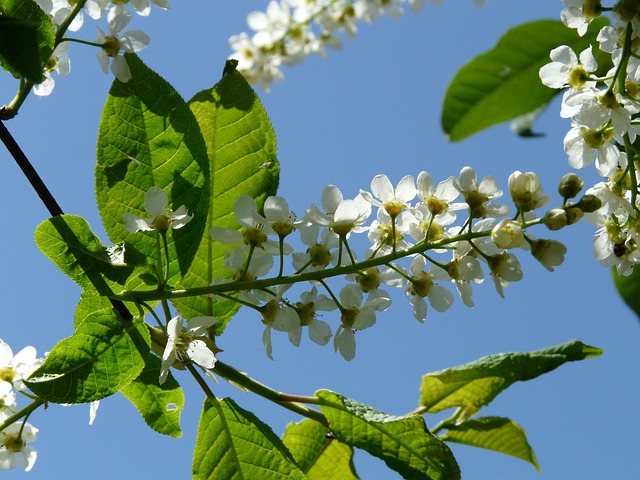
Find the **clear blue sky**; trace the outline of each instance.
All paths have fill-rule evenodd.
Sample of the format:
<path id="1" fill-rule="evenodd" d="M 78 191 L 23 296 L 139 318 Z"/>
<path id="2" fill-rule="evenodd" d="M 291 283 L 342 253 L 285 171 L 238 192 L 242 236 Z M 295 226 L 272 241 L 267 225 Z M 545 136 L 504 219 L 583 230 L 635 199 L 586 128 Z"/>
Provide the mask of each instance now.
<path id="1" fill-rule="evenodd" d="M 601 358 L 569 364 L 532 382 L 516 384 L 480 413 L 513 418 L 526 430 L 543 472 L 539 473 L 526 462 L 493 452 L 452 445 L 465 479 L 631 479 L 637 476 L 640 421 L 637 409 L 640 399 L 640 323 L 616 296 L 609 271 L 596 263 L 591 254 L 592 227 L 584 223 L 557 234 L 570 248 L 564 264 L 552 274 L 522 253 L 524 280 L 508 287 L 503 301 L 488 282 L 474 289 L 475 309 L 468 309 L 459 302 L 443 315 L 431 310 L 424 325 L 414 319 L 401 291 L 394 296 L 394 306 L 380 317 L 376 326 L 357 335 L 357 359 L 347 363 L 328 346 L 319 347 L 305 339 L 297 349 L 283 335 L 274 336 L 274 362 L 267 358 L 261 341 L 262 325 L 256 315 L 241 310 L 220 340 L 225 361 L 276 389 L 306 395 L 320 388 L 332 389 L 391 414 L 403 414 L 416 408 L 421 375 L 501 351 L 530 351 L 577 339 L 605 349 Z M 569 123 L 558 118 L 559 103 L 553 103 L 537 126 L 548 134 L 538 139 L 516 139 L 503 124 L 455 145 L 446 141 L 438 125 L 445 88 L 461 65 L 490 47 L 509 27 L 540 18 L 559 18 L 561 1 L 488 0 L 483 8 L 475 8 L 470 0 L 447 0 L 440 6 L 426 5 L 422 14 L 407 13 L 399 23 L 385 19 L 373 25 L 362 25 L 356 40 L 345 40 L 344 49 L 285 70 L 286 78 L 268 94 L 259 92 L 277 134 L 282 173 L 280 193 L 300 216 L 330 182 L 337 185 L 351 198 L 378 173 L 386 173 L 395 184 L 402 176 L 428 170 L 438 181 L 459 173 L 462 166 L 473 165 L 481 176 L 494 175 L 504 189 L 511 170 L 536 171 L 555 204 L 557 180 L 570 169 L 561 145 Z M 148 429 L 134 408 L 120 394 L 103 400 L 94 426 L 88 426 L 88 406 L 62 407 L 53 404 L 30 419 L 41 431 L 35 445 L 40 456 L 32 472 L 3 472 L 3 478 L 129 479 L 188 478 L 202 396 L 187 375 L 177 373 L 188 400 L 183 419 L 183 439 L 165 438 Z M 106 243 L 94 199 L 93 180 L 96 138 L 101 109 L 113 77 L 101 73 L 92 48 L 75 45 L 71 48 L 72 74 L 59 80 L 51 98 L 29 98 L 20 115 L 7 124 L 66 212 L 84 215 Z M 5 210 L 0 258 L 5 272 L 0 281 L 4 320 L 0 335 L 15 350 L 33 344 L 41 355 L 72 330 L 73 312 L 81 291 L 36 249 L 32 232 L 48 215 L 4 149 L 0 150 L 0 200 Z M 145 30 L 153 40 L 140 57 L 173 84 L 185 99 L 217 82 L 229 50 L 227 38 L 246 29 L 246 14 L 266 6 L 267 1 L 173 1 L 170 12 L 154 9 L 149 19 L 134 18 L 133 27 Z M 230 396 L 263 419 L 280 435 L 295 416 L 251 394 L 243 393 L 223 381 L 213 389 L 218 396 Z M 400 478 L 363 452 L 356 454 L 356 466 L 362 479 L 384 480 Z M 0 103 L 10 102 L 17 83 L 6 73 L 0 76 Z M 83 38 L 95 39 L 94 25 L 83 28 Z M 581 173 L 588 184 L 597 178 L 590 169 Z M 540 228 L 535 236 L 551 237 Z M 431 427 L 440 418 L 426 418 Z"/>

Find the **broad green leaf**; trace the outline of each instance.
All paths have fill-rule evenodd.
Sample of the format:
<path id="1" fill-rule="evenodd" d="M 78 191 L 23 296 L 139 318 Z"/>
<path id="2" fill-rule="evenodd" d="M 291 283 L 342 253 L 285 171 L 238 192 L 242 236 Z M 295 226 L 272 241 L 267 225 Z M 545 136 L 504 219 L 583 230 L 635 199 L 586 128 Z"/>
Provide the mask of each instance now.
<path id="1" fill-rule="evenodd" d="M 145 368 L 137 378 L 122 389 L 121 393 L 138 409 L 146 423 L 154 430 L 160 433 L 174 437 L 181 437 L 182 433 L 180 426 L 180 415 L 184 407 L 184 392 L 170 372 L 164 384 L 159 385 L 159 375 L 162 361 L 154 355 L 149 355 L 146 361 Z"/>
<path id="2" fill-rule="evenodd" d="M 136 270 L 138 274 L 145 273 L 146 269 L 134 264 L 127 264 L 124 245 L 105 247 L 96 235 L 92 232 L 88 223 L 81 217 L 73 215 L 61 215 L 46 220 L 38 226 L 34 235 L 35 241 L 40 250 L 73 280 L 85 289 L 93 289 L 101 295 L 110 295 L 121 292 L 127 280 Z"/>
<path id="3" fill-rule="evenodd" d="M 614 282 L 619 294 L 625 302 L 634 312 L 640 319 L 640 269 L 636 267 L 629 276 L 622 276 L 618 275 L 615 268 L 613 268 L 613 272 Z"/>
<path id="4" fill-rule="evenodd" d="M 25 382 L 36 395 L 50 402 L 57 403 L 86 403 L 106 397 L 122 389 L 138 376 L 143 369 L 149 352 L 149 333 L 142 320 L 124 321 L 113 308 L 107 311 L 102 303 L 95 312 L 88 314 L 84 320 L 78 324 L 73 335 L 60 341 L 50 352 L 41 366 Z"/>
<path id="5" fill-rule="evenodd" d="M 466 418 L 474 414 L 483 406 L 487 405 L 501 392 L 517 381 L 526 381 L 553 370 L 567 362 L 596 357 L 602 353 L 601 349 L 586 345 L 579 341 L 575 340 L 564 344 L 528 353 L 504 353 L 487 356 L 467 364 L 428 374 L 422 377 L 420 405 L 426 407 L 428 413 L 434 413 L 453 407 L 460 407 L 464 409 Z"/>
<path id="6" fill-rule="evenodd" d="M 327 427 L 311 419 L 306 419 L 299 423 L 289 424 L 283 437 L 283 442 L 291 453 L 308 480 L 324 480 L 329 479 L 354 480 L 358 479 L 353 462 L 353 449 L 349 446 L 338 441 Z"/>
<path id="7" fill-rule="evenodd" d="M 446 444 L 429 432 L 421 415 L 412 415 L 401 417 L 387 415 L 359 402 L 327 390 L 320 390 L 315 394 L 321 400 L 320 407 L 328 420 L 331 431 L 340 442 L 362 449 L 383 460 L 393 470 L 401 474 L 403 478 L 412 480 L 429 479 L 451 480 L 460 478 L 460 471 L 453 455 Z"/>
<path id="8" fill-rule="evenodd" d="M 533 450 L 527 440 L 525 431 L 515 422 L 507 418 L 499 417 L 482 417 L 453 425 L 449 425 L 447 433 L 441 437 L 443 440 L 487 449 L 510 455 L 533 464 L 536 469 L 540 470 Z"/>
<path id="9" fill-rule="evenodd" d="M 596 38 L 600 29 L 607 24 L 606 18 L 602 17 L 592 22 L 585 36 L 579 37 L 576 31 L 555 20 L 540 20 L 514 27 L 503 36 L 492 50 L 478 56 L 460 69 L 452 81 L 445 95 L 441 120 L 442 128 L 451 141 L 458 141 L 491 126 L 531 112 L 546 104 L 561 91 L 548 88 L 541 83 L 538 70 L 550 61 L 549 54 L 552 49 L 562 45 L 570 46 L 578 54 L 590 45 L 595 45 L 593 52 L 601 67 L 606 67 L 605 57 L 598 51 Z"/>
<path id="10" fill-rule="evenodd" d="M 259 209 L 268 195 L 275 195 L 278 182 L 279 166 L 276 156 L 276 139 L 271 123 L 259 99 L 248 83 L 235 68 L 235 63 L 229 61 L 221 80 L 212 88 L 197 93 L 188 103 L 199 124 L 207 146 L 211 184 L 207 227 L 215 226 L 232 229 L 239 228 L 234 216 L 234 203 L 242 193 L 255 198 Z M 182 281 L 181 286 L 185 288 L 210 284 L 215 278 L 228 278 L 232 273 L 223 266 L 223 254 L 233 248 L 213 241 L 206 230 L 191 268 Z M 237 309 L 236 302 L 218 301 L 203 297 L 174 300 L 174 303 L 184 316 L 191 318 L 198 315 L 216 315 L 220 321 L 216 325 L 216 330 L 219 335 Z"/>
<path id="11" fill-rule="evenodd" d="M 232 399 L 226 398 L 219 401 L 214 405 L 210 399 L 205 400 L 199 425 L 193 463 L 193 479 L 204 480 L 258 479 L 262 480 L 283 479 L 305 479 L 304 474 L 300 471 L 283 443 L 273 432 L 270 427 L 262 422 L 253 414 L 239 407 Z"/>
<path id="12" fill-rule="evenodd" d="M 0 0 L 0 58 L 0 64 L 6 70 L 17 77 L 22 76 L 35 83 L 39 83 L 42 79 L 42 72 L 54 49 L 55 37 L 54 27 L 50 19 L 38 5 L 33 0 Z"/>
<path id="13" fill-rule="evenodd" d="M 205 230 L 208 205 L 209 187 L 206 148 L 196 121 L 183 99 L 164 79 L 150 69 L 134 54 L 124 54 L 133 76 L 127 84 L 114 80 L 102 113 L 97 149 L 96 182 L 97 201 L 104 226 L 113 243 L 127 242 L 136 250 L 149 257 L 153 263 L 161 262 L 158 235 L 156 231 L 131 234 L 124 229 L 123 213 L 129 213 L 145 218 L 150 218 L 144 207 L 145 194 L 151 186 L 160 187 L 168 196 L 173 210 L 185 205 L 194 219 L 179 230 L 168 229 L 167 236 L 170 260 L 169 285 L 175 285 L 188 270 L 203 235 L 208 234 Z"/>

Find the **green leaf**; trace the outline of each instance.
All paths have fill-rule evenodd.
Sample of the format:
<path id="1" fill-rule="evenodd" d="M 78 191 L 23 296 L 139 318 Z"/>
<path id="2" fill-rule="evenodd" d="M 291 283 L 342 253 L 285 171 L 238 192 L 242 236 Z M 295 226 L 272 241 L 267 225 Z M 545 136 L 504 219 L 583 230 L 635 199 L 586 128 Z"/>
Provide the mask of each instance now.
<path id="1" fill-rule="evenodd" d="M 283 479 L 305 479 L 304 475 L 298 468 L 285 446 L 269 427 L 251 413 L 239 407 L 232 399 L 227 398 L 213 403 L 210 399 L 205 400 L 199 425 L 193 463 L 193 478 L 200 480 L 206 479 L 217 480 L 245 479 L 249 480 L 258 479 L 262 480 Z"/>
<path id="2" fill-rule="evenodd" d="M 25 382 L 34 393 L 47 401 L 55 403 L 86 403 L 106 397 L 122 389 L 138 376 L 143 369 L 149 352 L 150 337 L 145 324 L 140 320 L 124 321 L 115 310 L 105 308 L 109 300 L 103 297 L 94 297 L 96 311 L 88 313 L 78 324 L 74 334 L 55 345 L 42 364 Z"/>
<path id="3" fill-rule="evenodd" d="M 159 375 L 162 361 L 154 355 L 148 355 L 144 370 L 135 380 L 123 388 L 121 392 L 138 410 L 147 424 L 157 432 L 177 438 L 181 437 L 182 433 L 180 426 L 180 415 L 184 407 L 184 392 L 170 372 L 164 384 L 159 385 Z"/>
<path id="4" fill-rule="evenodd" d="M 54 28 L 50 19 L 33 0 L 0 0 L 0 60 L 0 64 L 6 70 L 17 77 L 22 76 L 35 83 L 42 81 L 42 71 L 51 56 L 54 48 L 55 38 Z"/>
<path id="5" fill-rule="evenodd" d="M 559 21 L 551 20 L 539 20 L 512 28 L 501 38 L 493 49 L 475 58 L 459 70 L 447 90 L 444 101 L 441 120 L 442 128 L 451 141 L 458 141 L 491 126 L 531 112 L 546 104 L 561 91 L 544 86 L 539 79 L 539 69 L 550 61 L 549 54 L 552 49 L 562 45 L 570 46 L 578 54 L 590 45 L 595 45 L 593 52 L 601 68 L 607 68 L 606 57 L 598 50 L 596 37 L 600 29 L 608 23 L 606 18 L 602 17 L 592 21 L 586 34 L 582 37 Z"/>
<path id="6" fill-rule="evenodd" d="M 104 226 L 113 243 L 127 242 L 137 251 L 151 259 L 153 263 L 159 263 L 163 257 L 160 253 L 157 231 L 130 234 L 124 227 L 123 216 L 126 212 L 145 218 L 150 216 L 144 209 L 144 196 L 151 186 L 159 187 L 167 194 L 173 210 L 183 205 L 194 215 L 193 220 L 179 230 L 170 229 L 167 233 L 170 262 L 169 285 L 175 285 L 190 267 L 201 239 L 206 233 L 209 187 L 206 148 L 196 121 L 183 99 L 164 79 L 150 69 L 134 54 L 124 54 L 133 76 L 126 84 L 115 79 L 104 107 L 98 137 L 96 176 L 97 201 Z"/>
<path id="7" fill-rule="evenodd" d="M 259 99 L 248 83 L 236 69 L 232 62 L 228 62 L 223 78 L 212 88 L 197 93 L 188 103 L 199 124 L 207 146 L 211 183 L 208 218 L 209 226 L 238 229 L 234 213 L 234 203 L 242 193 L 255 198 L 259 209 L 268 195 L 275 195 L 278 182 L 279 166 L 276 156 L 276 140 L 272 125 Z M 213 241 L 207 233 L 201 242 L 191 268 L 182 281 L 182 288 L 207 285 L 217 278 L 229 278 L 232 273 L 223 266 L 224 253 L 233 248 Z M 220 334 L 239 306 L 236 302 L 218 301 L 203 297 L 185 299 L 178 299 L 173 302 L 185 317 L 190 318 L 200 315 L 215 315 L 219 319 L 215 331 Z"/>
<path id="8" fill-rule="evenodd" d="M 586 345 L 579 341 L 575 340 L 564 344 L 528 353 L 504 353 L 487 356 L 467 364 L 428 374 L 422 377 L 420 405 L 426 407 L 428 413 L 435 413 L 453 407 L 465 408 L 465 418 L 472 416 L 483 406 L 487 405 L 501 392 L 517 381 L 526 381 L 553 370 L 567 362 L 596 357 L 602 353 L 601 349 Z"/>
<path id="9" fill-rule="evenodd" d="M 358 479 L 353 462 L 353 449 L 335 439 L 329 429 L 316 421 L 310 419 L 306 419 L 299 423 L 289 424 L 282 440 L 293 456 L 301 470 L 305 473 L 307 480 L 324 480 L 329 479 L 354 480 Z"/>
<path id="10" fill-rule="evenodd" d="M 448 426 L 448 432 L 441 437 L 443 440 L 487 449 L 510 455 L 532 463 L 536 469 L 540 471 L 534 452 L 527 440 L 525 431 L 515 422 L 507 418 L 497 417 L 483 417 Z"/>
<path id="11" fill-rule="evenodd" d="M 342 395 L 326 390 L 321 390 L 315 393 L 321 400 L 320 407 L 327 418 L 331 431 L 340 442 L 362 449 L 383 460 L 392 469 L 401 474 L 403 478 L 414 480 L 427 479 L 443 479 L 450 480 L 460 478 L 460 470 L 451 452 L 446 444 L 429 432 L 421 415 L 411 415 L 402 417 L 390 416 Z"/>
<path id="12" fill-rule="evenodd" d="M 124 254 L 126 246 L 122 245 L 106 248 L 91 230 L 89 224 L 81 217 L 73 215 L 61 215 L 46 220 L 37 227 L 34 236 L 36 244 L 43 253 L 66 274 L 83 288 L 92 289 L 103 295 L 112 295 L 121 292 L 128 279 L 134 272 L 143 273 L 147 270 L 133 264 L 128 264 Z"/>
<path id="13" fill-rule="evenodd" d="M 640 320 L 640 269 L 637 268 L 633 270 L 631 274 L 627 276 L 618 275 L 615 268 L 612 269 L 614 282 L 619 294 L 627 305 L 635 312 Z"/>

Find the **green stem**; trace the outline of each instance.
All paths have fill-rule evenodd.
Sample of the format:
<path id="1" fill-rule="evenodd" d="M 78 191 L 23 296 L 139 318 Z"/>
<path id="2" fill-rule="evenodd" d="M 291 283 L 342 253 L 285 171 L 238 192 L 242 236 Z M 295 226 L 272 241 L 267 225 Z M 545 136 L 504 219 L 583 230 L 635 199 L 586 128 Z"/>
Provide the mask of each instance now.
<path id="1" fill-rule="evenodd" d="M 320 412 L 301 404 L 304 403 L 317 404 L 319 400 L 315 397 L 302 396 L 287 394 L 276 391 L 265 385 L 251 378 L 230 366 L 218 360 L 213 370 L 217 374 L 231 382 L 236 384 L 285 408 L 308 418 L 315 420 L 324 425 L 328 426 L 327 418 Z"/>
<path id="2" fill-rule="evenodd" d="M 221 292 L 230 292 L 265 288 L 285 284 L 309 281 L 316 281 L 357 272 L 370 267 L 380 266 L 404 257 L 419 254 L 430 249 L 439 248 L 462 241 L 468 241 L 489 236 L 491 232 L 489 230 L 478 232 L 469 232 L 453 237 L 444 238 L 432 243 L 416 245 L 409 249 L 366 260 L 354 265 L 339 266 L 329 269 L 258 280 L 232 282 L 187 289 L 178 289 L 166 291 L 128 291 L 111 297 L 117 300 L 139 302 L 146 301 L 209 295 L 215 295 Z M 539 220 L 528 222 L 527 226 L 533 225 L 540 222 Z"/>
<path id="3" fill-rule="evenodd" d="M 5 421 L 0 424 L 0 432 L 10 425 L 14 423 L 24 417 L 25 419 L 34 411 L 46 402 L 40 398 L 36 398 L 33 402 L 14 414 L 5 419 Z"/>

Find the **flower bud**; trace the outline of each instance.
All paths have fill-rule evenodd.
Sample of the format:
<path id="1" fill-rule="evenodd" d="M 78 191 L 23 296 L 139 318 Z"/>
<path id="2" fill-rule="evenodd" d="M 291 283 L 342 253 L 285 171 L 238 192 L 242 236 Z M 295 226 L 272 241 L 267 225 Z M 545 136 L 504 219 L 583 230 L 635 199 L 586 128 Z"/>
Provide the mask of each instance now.
<path id="1" fill-rule="evenodd" d="M 536 239 L 531 242 L 531 253 L 546 269 L 552 272 L 555 271 L 553 267 L 562 264 L 564 260 L 564 255 L 567 251 L 566 245 L 554 240 Z"/>
<path id="2" fill-rule="evenodd" d="M 567 215 L 565 210 L 561 208 L 554 208 L 546 213 L 546 214 L 542 219 L 542 223 L 547 226 L 550 230 L 558 230 L 568 225 Z"/>
<path id="3" fill-rule="evenodd" d="M 566 202 L 568 199 L 573 198 L 582 190 L 584 183 L 580 177 L 574 173 L 569 173 L 564 175 L 559 184 L 558 190 L 564 201 Z"/>
<path id="4" fill-rule="evenodd" d="M 619 0 L 613 8 L 614 13 L 624 22 L 629 22 L 636 18 L 638 14 L 639 6 L 637 0 Z M 602 8 L 599 1 L 591 0 L 586 3 L 596 3 L 601 12 Z"/>
<path id="5" fill-rule="evenodd" d="M 571 225 L 576 223 L 584 217 L 584 212 L 577 206 L 572 206 L 565 209 L 567 217 L 567 225 Z"/>
<path id="6" fill-rule="evenodd" d="M 522 173 L 517 171 L 509 175 L 508 184 L 510 195 L 515 205 L 524 212 L 530 211 L 542 206 L 548 202 L 549 197 L 543 196 L 543 191 L 537 174 L 533 172 Z"/>
<path id="7" fill-rule="evenodd" d="M 576 205 L 582 212 L 587 213 L 591 213 L 601 208 L 602 204 L 601 200 L 597 196 L 590 194 L 585 194 Z"/>
<path id="8" fill-rule="evenodd" d="M 524 241 L 524 236 L 522 226 L 516 221 L 509 219 L 503 219 L 491 230 L 491 239 L 498 248 L 507 249 L 519 247 Z"/>

